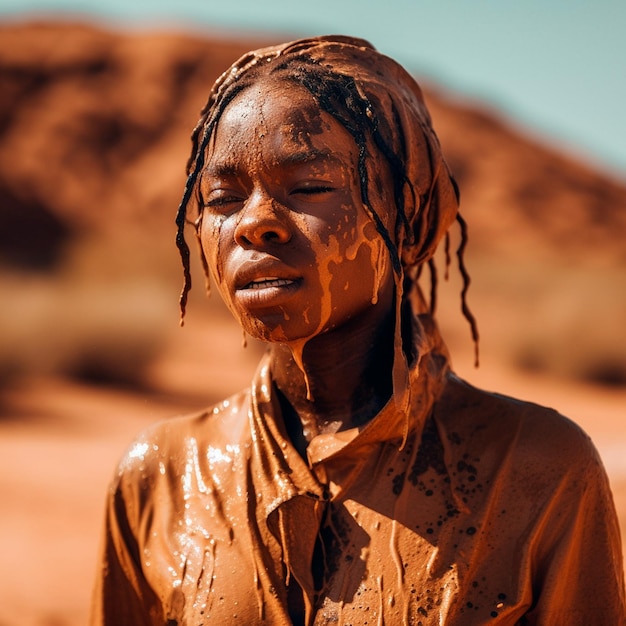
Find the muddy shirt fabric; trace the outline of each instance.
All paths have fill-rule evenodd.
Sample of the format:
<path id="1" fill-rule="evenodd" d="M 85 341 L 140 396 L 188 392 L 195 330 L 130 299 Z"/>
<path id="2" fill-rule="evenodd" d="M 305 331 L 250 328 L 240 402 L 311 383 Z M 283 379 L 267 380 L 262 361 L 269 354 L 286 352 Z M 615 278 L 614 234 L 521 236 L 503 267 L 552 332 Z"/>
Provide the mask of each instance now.
<path id="1" fill-rule="evenodd" d="M 109 491 L 101 567 L 95 592 L 92 623 L 111 626 L 233 624 L 289 624 L 287 589 L 295 580 L 303 591 L 308 624 L 513 625 L 617 626 L 626 624 L 619 529 L 605 472 L 588 437 L 572 422 L 548 409 L 477 390 L 451 374 L 442 355 L 432 350 L 411 370 L 408 420 L 393 400 L 364 428 L 316 437 L 308 446 L 306 461 L 299 456 L 286 435 L 267 358 L 262 361 L 251 388 L 202 413 L 159 423 L 140 436 L 125 456 Z M 312 571 L 314 556 L 325 563 L 323 576 Z"/>

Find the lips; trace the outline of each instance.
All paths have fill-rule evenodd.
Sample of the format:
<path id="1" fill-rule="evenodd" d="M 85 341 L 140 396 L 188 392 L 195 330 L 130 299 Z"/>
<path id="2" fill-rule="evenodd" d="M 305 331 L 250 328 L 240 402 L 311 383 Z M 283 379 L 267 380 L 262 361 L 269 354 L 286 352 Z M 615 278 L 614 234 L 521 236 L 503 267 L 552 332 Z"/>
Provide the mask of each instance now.
<path id="1" fill-rule="evenodd" d="M 262 278 L 251 281 L 242 288 L 247 289 L 255 290 L 272 288 L 279 287 L 285 287 L 290 285 L 296 282 L 295 280 L 275 277 L 269 277 L 265 278 Z"/>
<path id="2" fill-rule="evenodd" d="M 299 287 L 303 278 L 294 270 L 277 259 L 267 256 L 246 261 L 239 266 L 234 276 L 235 298 L 246 308 L 266 308 L 280 305 L 290 298 Z"/>

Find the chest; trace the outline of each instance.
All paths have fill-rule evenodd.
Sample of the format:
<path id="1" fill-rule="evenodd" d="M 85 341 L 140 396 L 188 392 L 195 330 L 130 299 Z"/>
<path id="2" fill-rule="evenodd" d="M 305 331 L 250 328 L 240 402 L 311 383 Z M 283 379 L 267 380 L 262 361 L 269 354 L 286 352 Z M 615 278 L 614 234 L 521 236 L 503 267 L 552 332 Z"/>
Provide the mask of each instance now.
<path id="1" fill-rule="evenodd" d="M 514 538 L 516 530 L 498 535 L 488 530 L 498 522 L 488 488 L 468 479 L 468 488 L 482 490 L 481 498 L 474 497 L 469 508 L 452 493 L 447 474 L 434 467 L 389 466 L 359 490 L 324 505 L 304 494 L 281 504 L 268 519 L 252 483 L 228 484 L 227 492 L 247 494 L 229 503 L 222 492 L 210 490 L 186 498 L 167 515 L 152 515 L 142 552 L 144 574 L 162 601 L 167 617 L 179 625 L 199 626 L 206 623 L 289 624 L 287 587 L 290 580 L 297 582 L 315 624 L 483 624 L 516 624 L 526 609 L 527 595 L 523 564 Z"/>

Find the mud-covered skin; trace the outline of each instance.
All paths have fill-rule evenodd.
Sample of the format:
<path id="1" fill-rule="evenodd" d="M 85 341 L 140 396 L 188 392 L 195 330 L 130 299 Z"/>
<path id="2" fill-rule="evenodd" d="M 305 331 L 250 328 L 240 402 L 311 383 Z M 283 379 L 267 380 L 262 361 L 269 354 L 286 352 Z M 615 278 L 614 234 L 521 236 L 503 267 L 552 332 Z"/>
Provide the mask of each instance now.
<path id="1" fill-rule="evenodd" d="M 625 624 L 619 532 L 605 474 L 591 443 L 577 426 L 550 410 L 476 390 L 451 375 L 437 357 L 422 360 L 422 376 L 412 375 L 412 426 L 404 448 L 400 449 L 404 420 L 391 403 L 366 428 L 313 438 L 304 462 L 285 435 L 267 363 L 262 364 L 251 391 L 237 395 L 203 414 L 159 423 L 137 440 L 123 461 L 110 493 L 107 543 L 93 624 L 200 626 L 204 624 L 289 624 L 286 578 L 296 579 L 305 593 L 309 624 L 514 625 L 588 626 Z M 324 588 L 315 590 L 311 565 L 320 524 L 327 551 Z"/>
<path id="2" fill-rule="evenodd" d="M 368 324 L 378 326 L 381 316 L 370 315 L 374 307 L 385 312 L 391 308 L 392 280 L 388 255 L 372 221 L 362 207 L 357 167 L 358 148 L 346 130 L 316 105 L 311 95 L 300 86 L 267 78 L 239 94 L 222 115 L 199 182 L 202 207 L 200 235 L 204 251 L 220 292 L 244 329 L 255 338 L 289 344 L 314 337 L 366 312 L 370 313 Z M 371 201 L 382 215 L 393 202 L 388 172 L 385 183 L 378 182 L 379 193 Z M 379 291 L 383 291 L 384 299 L 379 303 Z"/>

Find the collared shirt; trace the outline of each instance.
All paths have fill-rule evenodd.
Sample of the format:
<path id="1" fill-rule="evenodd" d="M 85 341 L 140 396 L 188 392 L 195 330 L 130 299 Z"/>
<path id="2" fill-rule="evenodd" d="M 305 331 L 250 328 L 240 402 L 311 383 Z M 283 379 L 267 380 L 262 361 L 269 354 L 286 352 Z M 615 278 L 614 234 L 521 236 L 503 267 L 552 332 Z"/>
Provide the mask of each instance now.
<path id="1" fill-rule="evenodd" d="M 392 399 L 366 427 L 313 438 L 302 460 L 286 433 L 267 358 L 262 361 L 251 388 L 201 414 L 160 422 L 140 436 L 123 459 L 109 492 L 102 560 L 94 597 L 92 624 L 114 626 L 233 624 L 289 624 L 288 593 L 295 587 L 306 610 L 306 624 L 479 625 L 619 626 L 626 624 L 621 546 L 616 516 L 605 472 L 590 439 L 573 423 L 549 409 L 477 390 L 450 373 L 445 359 L 430 351 L 410 373 L 407 396 Z"/>

